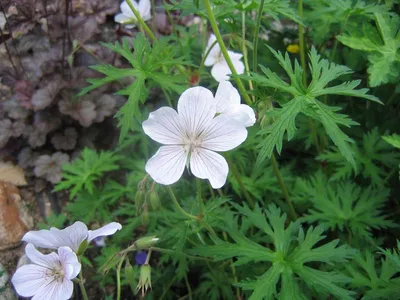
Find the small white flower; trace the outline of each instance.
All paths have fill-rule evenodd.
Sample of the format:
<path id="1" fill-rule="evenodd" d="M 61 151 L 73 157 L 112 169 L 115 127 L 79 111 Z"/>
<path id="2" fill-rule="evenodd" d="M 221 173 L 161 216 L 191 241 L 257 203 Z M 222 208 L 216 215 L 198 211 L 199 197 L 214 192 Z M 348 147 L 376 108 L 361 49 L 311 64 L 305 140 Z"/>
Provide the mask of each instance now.
<path id="1" fill-rule="evenodd" d="M 69 247 L 60 247 L 57 253 L 52 253 L 45 255 L 36 250 L 32 244 L 28 244 L 25 249 L 26 254 L 32 263 L 18 268 L 11 280 L 18 294 L 23 297 L 33 297 L 32 300 L 66 300 L 72 298 L 73 288 L 73 284 L 72 280 L 78 275 L 81 269 L 81 265 L 78 260 L 76 255 Z"/>
<path id="2" fill-rule="evenodd" d="M 212 66 L 211 73 L 215 80 L 219 82 L 228 80 L 231 73 L 230 69 L 221 51 L 221 49 L 218 43 L 216 43 L 211 49 L 204 63 L 205 66 Z M 238 74 L 243 74 L 245 69 L 244 65 L 241 59 L 243 55 L 239 53 L 236 53 L 232 51 L 228 51 L 228 54 Z M 216 40 L 215 34 L 211 34 L 208 43 L 207 48 L 205 54 L 208 50 L 213 45 Z"/>
<path id="3" fill-rule="evenodd" d="M 82 242 L 87 241 L 88 243 L 97 237 L 111 235 L 122 228 L 121 224 L 114 222 L 108 224 L 96 230 L 89 230 L 85 224 L 79 221 L 77 221 L 72 225 L 62 230 L 53 227 L 48 230 L 28 231 L 21 240 L 33 244 L 37 247 L 54 249 L 58 249 L 59 247 L 66 246 L 70 248 L 75 252 L 77 252 Z"/>
<path id="4" fill-rule="evenodd" d="M 253 126 L 256 120 L 254 110 L 249 106 L 241 103 L 240 95 L 236 88 L 228 81 L 220 82 L 215 96 L 216 104 L 216 112 L 219 114 L 225 114 L 230 116 L 241 123 L 247 127 Z"/>
<path id="5" fill-rule="evenodd" d="M 151 113 L 148 119 L 142 125 L 144 132 L 154 140 L 164 145 L 157 152 L 146 164 L 146 170 L 155 181 L 161 184 L 168 185 L 178 181 L 184 172 L 185 165 L 190 165 L 191 173 L 199 178 L 209 180 L 213 188 L 220 188 L 225 184 L 229 168 L 225 158 L 213 151 L 228 151 L 240 145 L 247 138 L 247 130 L 242 124 L 231 117 L 223 114 L 216 116 L 216 102 L 212 94 L 208 89 L 201 87 L 194 87 L 185 91 L 179 98 L 177 112 L 169 107 L 163 107 Z"/>
<path id="6" fill-rule="evenodd" d="M 123 24 L 128 28 L 133 28 L 137 25 L 133 24 L 137 22 L 137 20 L 134 14 L 126 1 L 123 1 L 120 6 L 121 13 L 115 16 L 114 18 L 115 22 Z M 139 13 L 142 19 L 145 21 L 149 20 L 151 17 L 151 5 L 150 0 L 140 0 L 138 4 L 135 0 L 131 0 L 132 3 Z"/>

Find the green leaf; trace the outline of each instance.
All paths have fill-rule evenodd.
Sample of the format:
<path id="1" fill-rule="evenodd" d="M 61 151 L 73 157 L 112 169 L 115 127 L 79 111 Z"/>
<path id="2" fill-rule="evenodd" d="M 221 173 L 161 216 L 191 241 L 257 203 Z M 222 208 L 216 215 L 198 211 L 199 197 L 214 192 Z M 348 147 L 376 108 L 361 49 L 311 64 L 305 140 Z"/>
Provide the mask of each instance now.
<path id="1" fill-rule="evenodd" d="M 63 165 L 62 169 L 63 171 L 63 179 L 55 186 L 55 191 L 66 190 L 70 190 L 70 199 L 74 198 L 78 192 L 85 191 L 91 194 L 93 194 L 95 187 L 95 182 L 101 178 L 105 173 L 120 168 L 117 164 L 121 157 L 112 152 L 105 151 L 97 152 L 86 147 L 82 152 L 80 157 L 69 164 Z"/>
<path id="2" fill-rule="evenodd" d="M 399 56 L 398 51 L 400 47 L 400 41 L 398 32 L 400 28 L 400 20 L 399 16 L 395 14 L 391 15 L 387 13 L 375 12 L 374 16 L 375 18 L 376 28 L 371 25 L 364 25 L 362 33 L 359 32 L 357 27 L 348 33 L 338 36 L 337 39 L 346 46 L 369 53 L 368 57 L 370 65 L 368 69 L 370 85 L 373 87 L 388 83 L 396 83 L 399 75 L 400 54 Z M 379 38 L 374 37 L 379 36 Z"/>
<path id="3" fill-rule="evenodd" d="M 396 134 L 394 134 L 390 136 L 383 136 L 382 138 L 387 142 L 393 146 L 399 149 L 400 149 L 400 135 Z"/>
<path id="4" fill-rule="evenodd" d="M 273 121 L 268 127 L 260 130 L 259 134 L 265 136 L 263 141 L 259 144 L 260 152 L 257 161 L 259 167 L 261 162 L 272 155 L 274 148 L 280 153 L 282 149 L 282 142 L 286 132 L 289 140 L 294 137 L 296 130 L 296 126 L 295 122 L 297 114 L 302 113 L 322 123 L 328 135 L 334 143 L 339 149 L 342 155 L 356 168 L 353 150 L 351 147 L 352 139 L 345 134 L 340 128 L 340 125 L 348 127 L 358 124 L 345 115 L 336 113 L 340 107 L 331 107 L 324 104 L 317 99 L 319 97 L 332 94 L 363 98 L 374 102 L 381 103 L 379 99 L 374 96 L 367 94 L 368 89 L 355 89 L 361 81 L 355 81 L 345 82 L 339 85 L 327 86 L 340 76 L 352 73 L 349 68 L 331 63 L 327 60 L 320 57 L 314 47 L 310 50 L 310 67 L 312 79 L 309 85 L 305 86 L 302 79 L 304 73 L 297 60 L 292 64 L 289 57 L 288 52 L 284 57 L 281 53 L 269 48 L 289 77 L 290 83 L 285 82 L 269 69 L 262 67 L 261 68 L 265 76 L 252 73 L 251 76 L 243 75 L 241 77 L 247 79 L 252 80 L 262 86 L 273 88 L 283 92 L 291 94 L 292 99 L 279 108 L 267 113 Z"/>

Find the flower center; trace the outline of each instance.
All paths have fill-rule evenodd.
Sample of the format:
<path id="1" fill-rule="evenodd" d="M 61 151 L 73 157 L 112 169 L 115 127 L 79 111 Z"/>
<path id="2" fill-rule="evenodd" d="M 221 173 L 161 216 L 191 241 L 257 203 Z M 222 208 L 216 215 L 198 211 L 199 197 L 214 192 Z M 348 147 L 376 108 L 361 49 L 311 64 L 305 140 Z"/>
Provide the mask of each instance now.
<path id="1" fill-rule="evenodd" d="M 64 271 L 62 266 L 61 264 L 55 268 L 51 269 L 48 269 L 47 273 L 46 271 L 46 277 L 50 277 L 51 279 L 61 283 L 63 282 L 65 276 L 64 275 Z"/>

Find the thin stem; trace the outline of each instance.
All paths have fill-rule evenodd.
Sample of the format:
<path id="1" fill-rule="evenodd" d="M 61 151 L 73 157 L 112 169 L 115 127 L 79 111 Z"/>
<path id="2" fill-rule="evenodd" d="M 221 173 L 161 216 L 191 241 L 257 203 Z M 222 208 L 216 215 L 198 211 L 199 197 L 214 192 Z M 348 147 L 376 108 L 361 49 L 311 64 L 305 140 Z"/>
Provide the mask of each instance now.
<path id="1" fill-rule="evenodd" d="M 231 264 L 230 265 L 232 273 L 236 287 L 236 295 L 237 299 L 241 299 L 240 290 L 238 286 L 237 287 L 238 279 L 236 273 L 236 268 L 235 268 L 233 259 L 230 259 Z M 227 242 L 228 240 L 226 232 L 223 232 L 223 236 L 225 241 Z"/>
<path id="2" fill-rule="evenodd" d="M 171 199 L 172 199 L 175 206 L 180 213 L 187 218 L 192 219 L 198 221 L 199 219 L 199 217 L 193 215 L 186 212 L 180 205 L 173 191 L 170 186 L 167 186 L 167 189 L 170 195 Z"/>
<path id="3" fill-rule="evenodd" d="M 12 66 L 15 72 L 17 77 L 20 77 L 20 73 L 13 61 L 11 53 L 6 42 L 4 37 L 3 36 L 3 32 L 1 28 L 0 29 L 0 36 L 3 41 L 8 56 Z"/>
<path id="4" fill-rule="evenodd" d="M 271 157 L 273 168 L 273 170 L 278 180 L 279 184 L 281 188 L 285 199 L 289 207 L 289 209 L 293 219 L 295 220 L 297 219 L 297 215 L 292 203 L 286 186 L 282 176 L 279 170 L 278 164 L 274 154 L 273 153 Z"/>
<path id="5" fill-rule="evenodd" d="M 139 23 L 143 28 L 151 39 L 151 40 L 155 41 L 156 39 L 156 37 L 151 30 L 144 21 L 137 10 L 133 5 L 131 1 L 132 0 L 126 0 L 127 3 L 130 8 L 134 14 L 136 18 Z"/>
<path id="6" fill-rule="evenodd" d="M 229 67 L 232 74 L 234 75 L 238 75 L 238 74 L 230 58 L 227 50 L 224 43 L 221 35 L 214 15 L 212 9 L 211 5 L 209 0 L 203 0 L 204 2 L 208 17 L 212 28 L 222 52 L 223 55 Z M 252 102 L 249 96 L 246 92 L 245 88 L 240 78 L 236 77 L 234 78 L 241 93 L 245 101 L 250 106 Z"/>
<path id="7" fill-rule="evenodd" d="M 170 288 L 174 282 L 176 280 L 179 273 L 176 273 L 174 277 L 172 279 L 168 284 L 164 290 L 162 294 L 159 299 L 161 300 L 164 299 L 164 298 L 169 290 L 170 290 Z"/>
<path id="8" fill-rule="evenodd" d="M 196 178 L 197 197 L 199 208 L 200 216 L 198 217 L 202 218 L 204 215 L 204 205 L 202 197 L 201 183 L 200 179 Z"/>
<path id="9" fill-rule="evenodd" d="M 116 272 L 117 274 L 117 300 L 120 300 L 121 294 L 121 285 L 120 274 L 123 261 L 124 262 L 126 254 L 125 253 L 118 264 Z"/>
<path id="10" fill-rule="evenodd" d="M 246 44 L 246 14 L 243 10 L 242 15 L 242 44 L 241 42 L 243 56 L 244 60 L 245 70 L 247 75 L 249 75 L 250 70 L 248 62 L 248 54 Z M 251 80 L 249 80 L 249 86 L 250 90 L 253 90 L 253 84 Z M 254 103 L 255 99 L 254 95 L 251 95 L 252 100 Z"/>
<path id="11" fill-rule="evenodd" d="M 83 274 L 82 276 L 83 271 L 81 269 L 81 272 L 79 274 L 79 284 L 82 296 L 84 300 L 88 300 L 89 299 L 85 288 L 84 283 Z"/>
<path id="12" fill-rule="evenodd" d="M 321 148 L 318 138 L 315 126 L 313 119 L 309 118 L 309 122 L 311 129 L 314 141 L 317 151 L 318 154 L 321 154 L 322 151 Z"/>
<path id="13" fill-rule="evenodd" d="M 152 251 L 157 251 L 157 252 L 173 254 L 177 254 L 178 252 L 174 250 L 161 248 L 157 247 L 151 247 Z M 195 256 L 189 255 L 183 252 L 179 252 L 180 255 L 183 255 L 188 258 L 195 260 L 214 261 L 211 259 L 209 259 L 202 257 Z"/>
<path id="14" fill-rule="evenodd" d="M 192 300 L 192 292 L 189 282 L 187 274 L 185 272 L 184 280 L 185 278 L 185 282 L 188 292 L 188 296 L 190 300 Z"/>
<path id="15" fill-rule="evenodd" d="M 301 64 L 303 71 L 303 81 L 305 88 L 307 85 L 306 65 L 305 52 L 304 33 L 304 29 L 302 24 L 299 24 L 299 38 L 300 54 Z M 299 0 L 298 7 L 298 13 L 301 20 L 303 17 L 303 0 Z"/>
<path id="16" fill-rule="evenodd" d="M 248 193 L 246 188 L 243 182 L 237 169 L 235 164 L 229 159 L 227 159 L 229 165 L 235 178 L 239 185 L 243 194 L 248 202 L 249 206 L 252 208 L 256 207 L 255 206 L 255 202 L 254 201 Z"/>
<path id="17" fill-rule="evenodd" d="M 262 14 L 264 7 L 264 0 L 261 0 L 260 5 L 257 16 L 257 21 L 254 34 L 253 41 L 253 72 L 257 72 L 257 59 L 258 49 L 259 31 L 261 26 L 261 22 Z"/>

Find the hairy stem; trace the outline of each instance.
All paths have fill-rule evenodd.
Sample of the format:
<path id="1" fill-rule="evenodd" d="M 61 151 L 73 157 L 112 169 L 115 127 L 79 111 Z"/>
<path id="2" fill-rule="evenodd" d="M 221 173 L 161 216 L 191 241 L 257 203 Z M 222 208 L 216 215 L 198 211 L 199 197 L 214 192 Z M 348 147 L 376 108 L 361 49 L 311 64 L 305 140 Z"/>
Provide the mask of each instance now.
<path id="1" fill-rule="evenodd" d="M 208 17 L 213 31 L 215 35 L 219 45 L 221 49 L 221 51 L 229 67 L 232 74 L 234 75 L 238 75 L 238 74 L 230 58 L 227 50 L 224 43 L 221 35 L 214 15 L 212 10 L 211 5 L 209 0 L 203 0 L 204 2 Z M 247 104 L 251 105 L 252 102 L 249 96 L 246 92 L 245 88 L 240 78 L 236 77 L 234 78 L 242 96 Z"/>
<path id="2" fill-rule="evenodd" d="M 303 82 L 304 86 L 307 86 L 307 78 L 305 52 L 304 32 L 303 24 L 299 24 L 299 29 L 298 27 L 299 33 L 299 40 L 300 52 L 301 66 L 303 70 Z M 303 17 L 303 0 L 299 0 L 298 5 L 298 13 L 300 18 L 302 19 Z"/>
<path id="3" fill-rule="evenodd" d="M 81 269 L 81 272 L 79 274 L 79 284 L 82 296 L 84 300 L 88 300 L 89 299 L 85 288 L 84 283 L 83 274 L 82 276 L 83 271 Z"/>
<path id="4" fill-rule="evenodd" d="M 116 272 L 117 276 L 117 300 L 120 300 L 121 296 L 121 281 L 120 276 L 122 264 L 124 262 L 126 254 L 125 256 L 125 253 L 118 264 Z"/>
<path id="5" fill-rule="evenodd" d="M 167 189 L 174 204 L 178 211 L 184 216 L 189 219 L 192 219 L 198 221 L 199 219 L 199 217 L 193 215 L 186 212 L 180 205 L 173 191 L 170 186 L 167 186 Z"/>
<path id="6" fill-rule="evenodd" d="M 253 42 L 253 72 L 257 72 L 257 61 L 258 49 L 259 31 L 261 26 L 261 22 L 262 14 L 264 7 L 264 0 L 261 0 L 257 16 L 257 21 L 254 33 Z"/>
<path id="7" fill-rule="evenodd" d="M 297 215 L 293 205 L 290 198 L 286 185 L 281 174 L 279 170 L 278 164 L 274 154 L 272 154 L 271 159 L 272 160 L 273 170 L 278 180 L 278 181 L 283 193 L 283 195 L 289 207 L 290 213 L 292 216 L 293 220 L 295 220 L 297 219 Z"/>
<path id="8" fill-rule="evenodd" d="M 151 39 L 151 40 L 155 41 L 156 39 L 156 37 L 151 30 L 144 21 L 137 10 L 133 5 L 131 1 L 132 0 L 126 0 L 127 3 L 130 8 L 134 14 L 137 20 Z"/>

